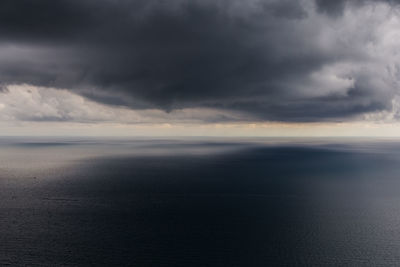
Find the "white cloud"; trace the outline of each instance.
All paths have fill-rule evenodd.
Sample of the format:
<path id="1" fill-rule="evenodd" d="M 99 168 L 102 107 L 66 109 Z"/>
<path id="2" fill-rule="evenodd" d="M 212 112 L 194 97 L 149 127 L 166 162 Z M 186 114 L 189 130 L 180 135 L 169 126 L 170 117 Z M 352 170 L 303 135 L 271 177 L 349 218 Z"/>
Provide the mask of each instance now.
<path id="1" fill-rule="evenodd" d="M 71 91 L 51 88 L 38 87 L 27 85 L 12 85 L 7 87 L 8 90 L 0 91 L 0 121 L 34 121 L 39 122 L 43 121 L 52 122 L 63 121 L 85 123 L 96 123 L 107 122 L 132 124 L 143 123 L 158 123 L 175 122 L 192 123 L 216 120 L 241 120 L 240 115 L 233 112 L 202 108 L 202 109 L 197 108 L 177 110 L 169 113 L 156 109 L 134 110 L 128 108 L 101 104 L 95 102 L 73 93 Z"/>

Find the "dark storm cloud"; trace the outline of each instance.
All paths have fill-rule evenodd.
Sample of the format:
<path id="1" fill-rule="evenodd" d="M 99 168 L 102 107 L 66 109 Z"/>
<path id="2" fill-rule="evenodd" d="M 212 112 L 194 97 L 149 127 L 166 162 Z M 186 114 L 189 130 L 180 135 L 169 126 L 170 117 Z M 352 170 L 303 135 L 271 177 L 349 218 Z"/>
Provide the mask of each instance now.
<path id="1" fill-rule="evenodd" d="M 369 78 L 360 76 L 355 86 L 349 86 L 347 94 L 328 93 L 324 95 L 308 92 L 321 90 L 323 84 L 310 81 L 310 75 L 321 70 L 325 66 L 343 59 L 359 61 L 366 57 L 351 47 L 327 49 L 314 40 L 318 26 L 308 22 L 310 9 L 303 1 L 221 1 L 104 0 L 60 1 L 48 0 L 1 0 L 0 5 L 0 80 L 3 84 L 22 83 L 60 88 L 67 88 L 102 103 L 129 106 L 136 109 L 149 108 L 159 108 L 167 111 L 190 107 L 208 107 L 247 112 L 249 119 L 292 121 L 313 121 L 351 117 L 360 113 L 390 108 L 390 100 L 393 94 L 388 88 L 383 95 L 374 93 L 374 89 L 367 82 Z M 317 0 L 316 9 L 322 14 L 339 15 L 346 6 L 345 1 L 333 1 Z"/>
<path id="2" fill-rule="evenodd" d="M 335 1 L 329 0 L 316 0 L 317 8 L 318 6 L 318 11 L 323 12 L 325 12 L 332 15 L 338 15 L 342 14 L 343 11 L 346 3 L 348 1 L 344 0 L 333 0 Z"/>

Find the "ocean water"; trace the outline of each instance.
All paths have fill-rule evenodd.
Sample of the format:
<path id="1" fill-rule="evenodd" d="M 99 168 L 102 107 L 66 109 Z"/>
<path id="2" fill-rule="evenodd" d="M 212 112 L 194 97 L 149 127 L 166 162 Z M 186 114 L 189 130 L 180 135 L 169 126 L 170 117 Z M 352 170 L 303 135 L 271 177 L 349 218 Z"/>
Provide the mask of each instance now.
<path id="1" fill-rule="evenodd" d="M 343 139 L 174 139 L 167 140 L 151 139 L 37 138 L 0 138 L 0 266 L 292 266 L 400 266 L 400 141 L 393 140 Z"/>

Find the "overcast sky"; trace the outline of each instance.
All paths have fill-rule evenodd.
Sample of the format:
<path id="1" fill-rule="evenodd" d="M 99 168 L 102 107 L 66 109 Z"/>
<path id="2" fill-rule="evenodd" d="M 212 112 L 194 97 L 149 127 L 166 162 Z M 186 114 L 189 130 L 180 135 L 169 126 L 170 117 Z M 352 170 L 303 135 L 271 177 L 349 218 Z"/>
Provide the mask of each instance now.
<path id="1" fill-rule="evenodd" d="M 400 99 L 400 1 L 370 0 L 181 0 L 0 0 L 0 126 L 3 132 L 11 135 L 24 133 L 28 131 L 50 133 L 57 132 L 54 127 L 76 128 L 76 132 L 86 127 L 111 134 L 136 130 L 143 134 L 172 127 L 171 133 L 204 131 L 209 132 L 211 127 L 218 134 L 272 133 L 265 126 L 276 127 L 278 135 L 293 131 L 293 127 L 301 126 L 305 133 L 323 131 L 321 127 L 342 127 L 350 130 L 356 127 L 361 133 L 372 124 L 390 124 L 389 131 L 398 124 Z"/>

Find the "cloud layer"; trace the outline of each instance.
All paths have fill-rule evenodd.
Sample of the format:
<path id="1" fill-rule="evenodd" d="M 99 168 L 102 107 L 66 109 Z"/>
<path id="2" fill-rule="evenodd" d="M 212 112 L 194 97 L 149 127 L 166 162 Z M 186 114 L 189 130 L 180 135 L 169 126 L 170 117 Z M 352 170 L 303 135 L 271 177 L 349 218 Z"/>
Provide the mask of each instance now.
<path id="1" fill-rule="evenodd" d="M 76 1 L 58 0 L 2 0 L 0 4 L 0 80 L 1 88 L 11 84 L 28 84 L 36 86 L 66 89 L 103 104 L 123 106 L 135 110 L 158 110 L 167 112 L 194 109 L 214 111 L 213 116 L 208 112 L 195 117 L 204 121 L 227 120 L 323 121 L 352 119 L 364 114 L 390 112 L 393 108 L 393 100 L 398 96 L 400 31 L 400 17 L 396 1 L 351 1 L 301 0 L 297 1 L 259 0 L 240 1 L 236 0 L 169 1 L 155 0 L 86 0 Z M 70 113 L 79 110 L 79 106 L 66 103 L 65 110 Z M 61 119 L 72 120 L 67 115 Z M 43 116 L 43 120 L 55 118 Z M 172 119 L 171 113 L 164 115 Z"/>
<path id="2" fill-rule="evenodd" d="M 216 122 L 227 121 L 233 122 L 238 121 L 242 121 L 246 119 L 235 113 L 206 108 L 191 108 L 176 110 L 166 113 L 158 109 L 146 109 L 134 110 L 124 107 L 118 107 L 100 104 L 66 90 L 39 87 L 24 85 L 13 86 L 8 86 L 6 91 L 0 92 L 0 121 L 17 122 L 70 122 L 88 124 L 103 123 L 126 124 L 151 124 L 174 123 L 200 123 L 206 121 Z"/>

